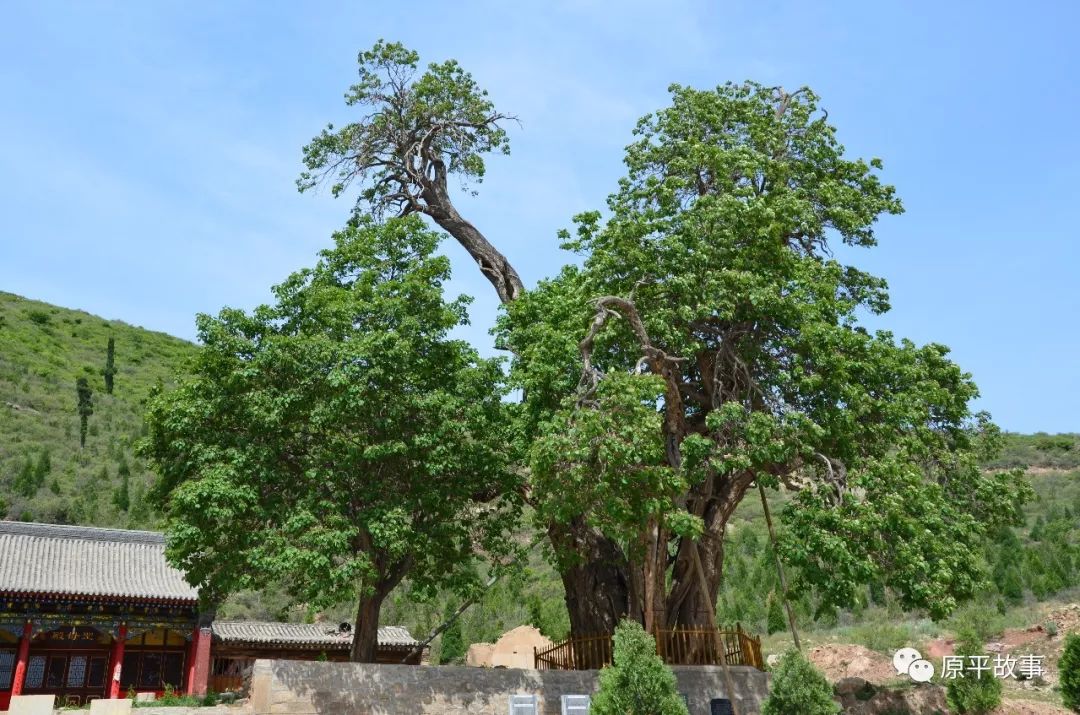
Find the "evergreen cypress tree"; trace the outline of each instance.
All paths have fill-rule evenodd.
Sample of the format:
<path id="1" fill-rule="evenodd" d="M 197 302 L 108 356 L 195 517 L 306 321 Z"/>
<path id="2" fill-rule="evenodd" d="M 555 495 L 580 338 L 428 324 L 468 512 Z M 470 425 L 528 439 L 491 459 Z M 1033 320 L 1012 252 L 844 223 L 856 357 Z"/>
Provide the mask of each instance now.
<path id="1" fill-rule="evenodd" d="M 1080 635 L 1074 633 L 1067 635 L 1063 652 L 1058 664 L 1058 669 L 1060 680 L 1060 688 L 1064 705 L 1075 712 L 1080 712 Z"/>
<path id="2" fill-rule="evenodd" d="M 45 481 L 51 470 L 51 455 L 47 448 L 40 453 L 38 461 L 34 469 L 34 479 L 37 487 L 44 485 Z"/>
<path id="3" fill-rule="evenodd" d="M 951 709 L 961 715 L 984 715 L 1000 705 L 1002 697 L 1002 682 L 990 672 L 965 670 L 962 677 L 951 679 L 947 685 L 946 698 Z M 971 656 L 985 655 L 982 641 L 971 629 L 963 629 L 957 635 L 956 655 L 964 657 Z"/>
<path id="4" fill-rule="evenodd" d="M 121 511 L 126 512 L 129 510 L 131 505 L 129 475 L 123 473 L 120 484 L 114 493 L 113 501 L 115 506 Z M 102 483 L 108 483 L 109 475 L 107 467 L 103 466 L 100 477 Z"/>
<path id="5" fill-rule="evenodd" d="M 544 635 L 550 637 L 543 611 L 543 604 L 539 597 L 534 595 L 529 599 L 528 606 L 528 612 L 529 616 L 528 623 L 539 630 Z"/>
<path id="6" fill-rule="evenodd" d="M 781 602 L 781 597 L 774 592 L 771 592 L 769 598 L 768 612 L 767 619 L 767 632 L 770 636 L 775 633 L 784 631 L 787 626 Z"/>
<path id="7" fill-rule="evenodd" d="M 106 393 L 111 395 L 113 393 L 114 377 L 116 372 L 114 362 L 114 354 L 115 342 L 113 337 L 109 337 L 107 347 L 106 365 L 103 373 L 105 383 Z"/>
<path id="8" fill-rule="evenodd" d="M 439 659 L 441 664 L 460 663 L 464 658 L 467 649 L 463 637 L 460 619 L 455 619 L 443 632 Z M 455 609 L 451 607 L 451 603 L 447 603 L 443 618 L 448 618 L 453 614 Z"/>
<path id="9" fill-rule="evenodd" d="M 687 708 L 678 693 L 675 675 L 657 654 L 654 639 L 636 621 L 624 620 L 617 626 L 614 637 L 613 665 L 602 669 L 599 678 L 599 688 L 592 702 L 590 712 L 594 715 L 687 715 Z"/>
<path id="10" fill-rule="evenodd" d="M 17 494 L 26 497 L 32 497 L 37 490 L 38 484 L 35 475 L 34 465 L 30 455 L 26 455 L 25 460 L 17 476 L 13 482 L 13 486 Z"/>
<path id="11" fill-rule="evenodd" d="M 833 690 L 826 679 L 799 651 L 793 649 L 784 654 L 774 674 L 769 696 L 762 706 L 762 715 L 833 715 L 840 712 L 840 706 L 833 698 Z"/>
<path id="12" fill-rule="evenodd" d="M 93 414 L 92 391 L 85 376 L 77 378 L 78 412 L 80 419 L 80 446 L 85 447 L 86 438 L 88 427 L 88 418 Z"/>
<path id="13" fill-rule="evenodd" d="M 1023 601 L 1023 585 L 1019 569 L 1014 566 L 1009 566 L 1004 573 L 1003 580 L 999 585 L 1002 594 L 1010 605 L 1020 605 Z"/>

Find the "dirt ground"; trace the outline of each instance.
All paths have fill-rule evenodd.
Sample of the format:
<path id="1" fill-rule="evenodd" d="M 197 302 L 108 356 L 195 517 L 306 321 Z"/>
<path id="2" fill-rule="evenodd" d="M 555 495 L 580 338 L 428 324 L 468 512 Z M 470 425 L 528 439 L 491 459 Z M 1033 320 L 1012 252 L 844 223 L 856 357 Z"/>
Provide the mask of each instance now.
<path id="1" fill-rule="evenodd" d="M 891 658 L 859 645 L 841 644 L 825 644 L 813 647 L 807 655 L 810 661 L 827 676 L 831 683 L 846 677 L 860 677 L 874 684 L 879 685 L 901 680 L 892 664 Z"/>
<path id="2" fill-rule="evenodd" d="M 1059 699 L 1052 687 L 1058 682 L 1057 663 L 1061 655 L 1066 634 L 1080 632 L 1080 604 L 1074 603 L 1034 613 L 1031 624 L 1027 627 L 1006 629 L 999 639 L 986 644 L 986 651 L 991 654 L 1003 653 L 1018 658 L 1023 655 L 1043 656 L 1043 678 L 1032 681 L 1004 680 L 1004 704 L 994 711 L 994 715 L 1067 715 L 1071 712 L 1054 703 Z M 889 656 L 858 645 L 833 643 L 815 646 L 808 653 L 809 658 L 832 683 L 846 677 L 860 677 L 876 685 L 893 685 L 905 683 L 906 677 L 897 674 Z M 947 638 L 939 638 L 921 645 L 922 655 L 938 666 L 943 656 L 954 653 L 954 640 Z M 1050 621 L 1056 625 L 1056 633 L 1052 636 L 1046 625 Z"/>

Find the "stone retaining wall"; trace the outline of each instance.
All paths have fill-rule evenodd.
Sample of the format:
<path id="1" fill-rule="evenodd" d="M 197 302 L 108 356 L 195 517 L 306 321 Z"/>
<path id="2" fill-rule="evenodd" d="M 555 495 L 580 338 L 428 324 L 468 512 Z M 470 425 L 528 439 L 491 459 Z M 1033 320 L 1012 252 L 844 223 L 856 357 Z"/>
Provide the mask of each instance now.
<path id="1" fill-rule="evenodd" d="M 590 694 L 596 689 L 598 671 L 543 671 L 515 669 L 337 663 L 330 662 L 257 660 L 254 667 L 249 705 L 252 715 L 508 715 L 511 694 L 537 695 L 539 699 L 538 715 L 560 715 L 561 695 Z M 685 667 L 674 667 L 681 692 L 688 694 L 690 715 L 709 715 L 711 699 L 725 697 L 722 672 L 718 667 Z M 731 673 L 741 715 L 757 715 L 768 690 L 768 675 L 753 668 L 733 665 Z"/>

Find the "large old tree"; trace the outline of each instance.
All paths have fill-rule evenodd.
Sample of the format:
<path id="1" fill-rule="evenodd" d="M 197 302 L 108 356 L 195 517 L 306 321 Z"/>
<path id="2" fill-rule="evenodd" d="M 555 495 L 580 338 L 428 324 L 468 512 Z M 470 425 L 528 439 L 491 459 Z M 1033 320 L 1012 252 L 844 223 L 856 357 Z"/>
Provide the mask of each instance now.
<path id="1" fill-rule="evenodd" d="M 886 583 L 906 605 L 941 616 L 974 592 L 980 578 L 974 556 L 981 533 L 1013 519 L 1027 489 L 1015 474 L 986 475 L 976 466 L 980 451 L 993 443 L 994 426 L 968 408 L 977 388 L 940 345 L 919 346 L 861 326 L 860 317 L 889 309 L 885 282 L 835 258 L 834 246 L 873 247 L 878 217 L 902 212 L 893 189 L 879 180 L 880 162 L 848 158 L 813 93 L 743 84 L 701 91 L 674 85 L 671 106 L 641 120 L 626 156 L 627 174 L 609 200 L 607 218 L 596 212 L 578 216 L 576 234 L 564 236 L 565 246 L 581 255 L 581 263 L 527 292 L 505 256 L 454 208 L 449 181 L 482 179 L 485 153 L 506 150 L 505 117 L 454 61 L 419 68 L 417 55 L 396 44 L 380 43 L 360 56 L 360 79 L 346 97 L 359 111 L 356 121 L 339 129 L 329 127 L 306 147 L 302 191 L 327 181 L 336 195 L 358 186 L 357 214 L 426 214 L 469 250 L 505 305 L 499 340 L 514 354 L 513 379 L 525 396 L 512 417 L 520 458 L 530 469 L 529 496 L 558 556 L 573 632 L 610 632 L 624 613 L 653 628 L 704 623 L 722 578 L 724 526 L 754 483 L 798 490 L 798 497 L 785 512 L 784 555 L 828 602 L 847 603 L 861 583 Z M 694 585 L 693 548 L 702 553 L 709 603 Z"/>
<path id="2" fill-rule="evenodd" d="M 150 436 L 143 448 L 160 476 L 159 495 L 167 498 L 168 554 L 211 603 L 240 588 L 284 586 L 295 599 L 316 608 L 355 599 L 357 611 L 352 660 L 374 661 L 380 608 L 386 595 L 407 576 L 417 587 L 450 588 L 466 594 L 476 587 L 479 564 L 514 548 L 505 538 L 516 513 L 517 479 L 506 463 L 503 379 L 496 361 L 480 359 L 472 348 L 446 334 L 465 320 L 465 300 L 444 300 L 442 285 L 449 275 L 448 259 L 433 254 L 440 237 L 414 216 L 379 224 L 359 220 L 343 231 L 314 268 L 295 273 L 274 290 L 276 302 L 249 313 L 231 309 L 197 319 L 202 349 L 178 388 L 153 399 L 148 416 Z"/>

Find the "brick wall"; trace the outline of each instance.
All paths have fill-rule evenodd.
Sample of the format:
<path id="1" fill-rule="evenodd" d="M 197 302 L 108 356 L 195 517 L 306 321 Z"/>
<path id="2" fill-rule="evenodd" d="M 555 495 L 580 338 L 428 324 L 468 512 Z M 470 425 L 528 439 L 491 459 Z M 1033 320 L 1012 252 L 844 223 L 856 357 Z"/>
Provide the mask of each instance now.
<path id="1" fill-rule="evenodd" d="M 510 694 L 536 694 L 540 700 L 539 714 L 559 715 L 561 694 L 590 694 L 596 687 L 597 671 L 546 671 L 438 666 L 418 666 L 258 660 L 253 670 L 250 705 L 253 715 L 507 715 Z M 680 691 L 690 695 L 690 715 L 710 715 L 710 699 L 724 696 L 722 670 L 717 667 L 675 667 Z M 768 683 L 766 674 L 749 667 L 739 666 L 730 669 L 741 715 L 758 715 L 761 703 L 767 695 Z"/>

